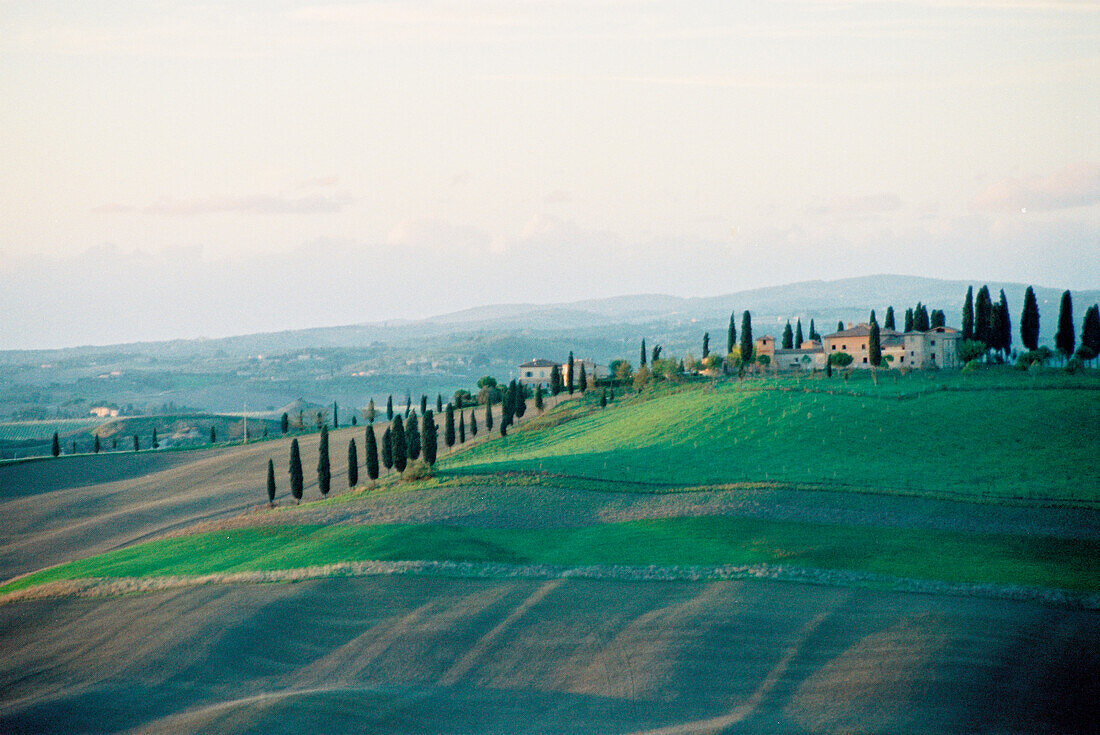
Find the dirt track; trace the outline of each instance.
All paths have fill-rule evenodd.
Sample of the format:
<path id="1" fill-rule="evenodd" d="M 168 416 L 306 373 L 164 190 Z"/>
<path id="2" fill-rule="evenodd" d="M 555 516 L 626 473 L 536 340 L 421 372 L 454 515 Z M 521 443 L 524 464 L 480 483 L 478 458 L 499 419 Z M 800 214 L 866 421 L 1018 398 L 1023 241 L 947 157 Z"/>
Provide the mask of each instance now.
<path id="1" fill-rule="evenodd" d="M 243 587 L 210 587 L 104 600 L 52 600 L 0 606 L 0 731 L 293 732 L 663 732 L 667 733 L 880 731 L 885 732 L 1074 732 L 1100 729 L 1100 616 L 999 600 L 964 599 L 764 582 L 660 583 L 565 580 L 464 580 L 406 577 L 376 577 Z"/>

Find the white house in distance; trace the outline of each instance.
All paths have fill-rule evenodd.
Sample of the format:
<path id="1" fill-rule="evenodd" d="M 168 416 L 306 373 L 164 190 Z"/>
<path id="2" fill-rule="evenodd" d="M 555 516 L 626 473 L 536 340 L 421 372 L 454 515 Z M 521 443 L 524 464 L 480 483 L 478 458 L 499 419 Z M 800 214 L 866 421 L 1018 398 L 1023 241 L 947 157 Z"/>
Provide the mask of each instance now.
<path id="1" fill-rule="evenodd" d="M 522 384 L 534 386 L 540 384 L 549 385 L 552 370 L 556 365 L 561 372 L 563 386 L 567 380 L 567 365 L 538 357 L 518 365 L 519 380 Z M 607 367 L 599 364 L 590 358 L 574 358 L 574 365 L 575 374 L 574 379 L 578 381 L 582 363 L 584 367 L 586 376 L 590 379 L 597 379 L 607 377 L 609 373 Z"/>

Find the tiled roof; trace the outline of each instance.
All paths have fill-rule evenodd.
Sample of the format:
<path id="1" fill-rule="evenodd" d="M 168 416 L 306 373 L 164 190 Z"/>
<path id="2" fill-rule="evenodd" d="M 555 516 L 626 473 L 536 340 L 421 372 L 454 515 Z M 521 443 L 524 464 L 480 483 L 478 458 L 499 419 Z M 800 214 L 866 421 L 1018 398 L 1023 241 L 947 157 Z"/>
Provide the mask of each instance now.
<path id="1" fill-rule="evenodd" d="M 559 363 L 540 358 L 538 359 L 533 359 L 518 366 L 521 368 L 532 368 L 561 366 Z"/>
<path id="2" fill-rule="evenodd" d="M 825 339 L 835 338 L 856 337 L 861 337 L 868 336 L 870 332 L 870 325 L 866 323 L 862 323 L 853 327 L 830 334 L 823 335 Z M 884 339 L 888 337 L 901 337 L 903 333 L 893 330 L 880 328 L 880 338 Z"/>

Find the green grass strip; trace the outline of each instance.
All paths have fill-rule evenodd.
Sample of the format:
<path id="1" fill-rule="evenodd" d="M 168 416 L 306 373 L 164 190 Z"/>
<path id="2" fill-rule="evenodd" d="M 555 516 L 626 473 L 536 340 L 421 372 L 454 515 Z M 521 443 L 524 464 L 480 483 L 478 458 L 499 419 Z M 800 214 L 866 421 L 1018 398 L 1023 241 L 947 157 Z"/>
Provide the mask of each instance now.
<path id="1" fill-rule="evenodd" d="M 268 571 L 359 561 L 433 560 L 577 566 L 603 564 L 675 566 L 771 563 L 806 568 L 863 571 L 917 579 L 1055 588 L 1083 592 L 1100 592 L 1100 542 L 1012 535 L 972 534 L 944 531 L 800 523 L 724 517 L 681 517 L 559 529 L 523 530 L 424 525 L 287 526 L 238 529 L 153 541 L 43 570 L 1 587 L 2 593 L 60 579 L 214 574 L 244 571 Z"/>

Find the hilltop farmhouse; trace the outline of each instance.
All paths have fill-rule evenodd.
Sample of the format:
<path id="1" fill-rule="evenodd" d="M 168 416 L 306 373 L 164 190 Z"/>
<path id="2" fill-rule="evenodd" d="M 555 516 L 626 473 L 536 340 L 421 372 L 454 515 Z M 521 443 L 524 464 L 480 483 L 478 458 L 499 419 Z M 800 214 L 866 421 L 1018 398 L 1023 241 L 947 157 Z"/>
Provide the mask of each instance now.
<path id="1" fill-rule="evenodd" d="M 519 380 L 522 384 L 532 386 L 540 384 L 549 386 L 551 378 L 551 372 L 555 366 L 560 370 L 563 383 L 568 379 L 566 373 L 568 365 L 541 358 L 537 358 L 525 362 L 518 366 Z M 607 377 L 609 373 L 607 366 L 596 363 L 592 358 L 575 358 L 574 363 L 574 380 L 579 379 L 581 365 L 584 365 L 586 377 L 591 380 Z"/>
<path id="2" fill-rule="evenodd" d="M 789 349 L 778 348 L 773 337 L 765 335 L 754 341 L 756 355 L 767 355 L 776 370 L 803 370 L 824 369 L 829 355 L 842 352 L 850 355 L 853 359 L 851 367 L 861 369 L 871 368 L 868 349 L 870 324 L 862 323 L 823 336 L 821 341 L 804 341 L 797 348 Z M 947 327 L 936 327 L 927 331 L 913 331 L 904 333 L 887 329 L 880 329 L 880 342 L 883 366 L 922 369 L 959 367 L 956 344 L 958 337 L 957 330 Z"/>

